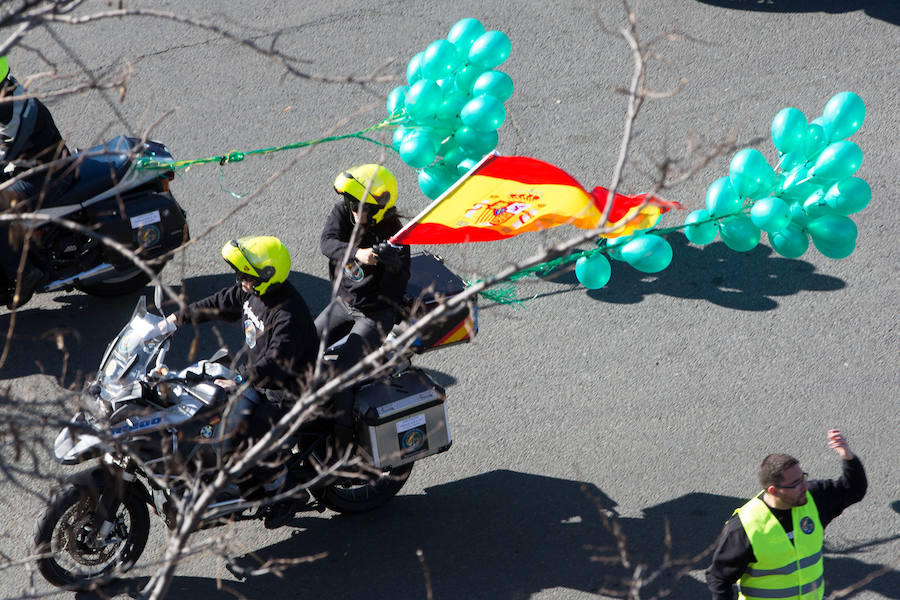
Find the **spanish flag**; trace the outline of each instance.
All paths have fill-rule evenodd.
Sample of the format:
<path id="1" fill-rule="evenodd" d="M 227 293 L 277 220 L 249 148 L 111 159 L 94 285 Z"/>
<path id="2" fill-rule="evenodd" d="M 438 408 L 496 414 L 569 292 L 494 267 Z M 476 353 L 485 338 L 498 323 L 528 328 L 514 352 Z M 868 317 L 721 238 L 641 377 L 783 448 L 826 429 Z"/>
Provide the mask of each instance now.
<path id="1" fill-rule="evenodd" d="M 568 224 L 583 229 L 600 228 L 600 220 L 607 200 L 608 190 L 598 186 L 590 194 L 572 177 L 553 165 L 530 157 L 502 156 L 492 153 L 452 186 L 390 240 L 393 244 L 443 244 L 501 240 L 523 233 Z M 637 230 L 653 227 L 661 214 L 681 205 L 642 194 L 633 196 L 615 194 L 607 223 L 613 230 L 604 237 L 617 237 L 631 234 Z"/>

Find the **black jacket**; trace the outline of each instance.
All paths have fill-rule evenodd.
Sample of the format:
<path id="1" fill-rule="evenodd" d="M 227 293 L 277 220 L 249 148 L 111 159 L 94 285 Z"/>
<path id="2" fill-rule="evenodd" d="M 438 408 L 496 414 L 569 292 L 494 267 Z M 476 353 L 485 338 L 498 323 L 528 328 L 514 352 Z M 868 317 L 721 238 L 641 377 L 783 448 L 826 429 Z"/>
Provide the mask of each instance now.
<path id="1" fill-rule="evenodd" d="M 731 586 L 738 581 L 751 562 L 756 562 L 756 558 L 740 520 L 736 514 L 727 521 L 713 556 L 712 563 L 706 571 L 706 578 L 713 600 L 731 600 L 735 597 Z M 823 529 L 848 506 L 861 500 L 865 494 L 867 487 L 867 480 L 863 466 L 858 458 L 854 457 L 851 461 L 843 461 L 843 474 L 838 480 L 813 480 L 808 483 L 808 491 L 812 495 Z M 788 534 L 793 528 L 790 509 L 781 510 L 769 508 Z"/>
<path id="2" fill-rule="evenodd" d="M 315 363 L 319 342 L 312 317 L 305 301 L 289 282 L 285 283 L 261 296 L 244 292 L 238 284 L 191 304 L 179 316 L 180 320 L 197 323 L 212 320 L 235 321 L 242 318 L 248 352 L 248 363 L 244 373 L 250 383 L 259 388 L 285 391 L 295 394 L 301 391 L 309 370 Z"/>
<path id="3" fill-rule="evenodd" d="M 410 252 L 407 245 L 400 248 L 400 268 L 393 272 L 380 262 L 373 266 L 361 265 L 352 258 L 345 269 L 341 263 L 349 242 L 354 225 L 353 214 L 345 202 L 341 201 L 334 206 L 326 221 L 321 237 L 320 250 L 329 260 L 329 273 L 332 283 L 337 276 L 342 276 L 339 295 L 352 307 L 362 310 L 401 306 L 410 273 Z M 358 247 L 369 248 L 387 240 L 403 227 L 395 211 L 389 211 L 379 223 L 366 225 L 363 230 Z"/>

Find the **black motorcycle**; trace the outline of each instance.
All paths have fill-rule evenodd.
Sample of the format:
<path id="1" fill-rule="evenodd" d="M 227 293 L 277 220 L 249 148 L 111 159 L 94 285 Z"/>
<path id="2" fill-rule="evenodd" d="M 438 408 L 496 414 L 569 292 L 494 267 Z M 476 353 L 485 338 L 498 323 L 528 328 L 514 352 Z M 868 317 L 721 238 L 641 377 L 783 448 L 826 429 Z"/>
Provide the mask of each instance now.
<path id="1" fill-rule="evenodd" d="M 174 330 L 160 326 L 166 319 L 150 313 L 142 296 L 129 322 L 106 349 L 96 378 L 86 389 L 81 400 L 84 407 L 58 435 L 54 449 L 57 461 L 71 465 L 102 456 L 98 465 L 71 478 L 55 495 L 37 523 L 34 538 L 39 570 L 48 581 L 60 587 L 80 587 L 101 582 L 132 567 L 143 552 L 149 533 L 149 505 L 171 528 L 177 524 L 179 503 L 190 501 L 191 484 L 198 477 L 211 480 L 232 451 L 233 416 L 243 408 L 264 401 L 250 386 L 231 400 L 214 379 L 240 379 L 220 353 L 173 373 L 163 364 Z M 397 360 L 393 373 L 365 381 L 354 388 L 354 432 L 350 447 L 365 466 L 352 472 L 333 470 L 342 455 L 331 420 L 320 418 L 301 428 L 280 458 L 293 485 L 306 483 L 312 498 L 297 510 L 332 510 L 342 513 L 360 513 L 379 507 L 399 492 L 409 477 L 415 461 L 448 450 L 451 444 L 444 390 L 424 372 L 409 365 L 411 354 L 473 338 L 477 330 L 477 306 L 472 302 L 436 325 Z M 443 295 L 462 288 L 462 281 L 429 254 L 414 258 L 406 325 L 435 306 Z M 245 519 L 266 519 L 276 498 L 257 495 L 249 505 L 245 486 L 230 482 L 205 509 L 200 529 Z"/>
<path id="2" fill-rule="evenodd" d="M 141 158 L 164 164 L 173 158 L 166 146 L 158 142 L 120 136 L 106 143 L 71 155 L 74 174 L 71 184 L 65 192 L 40 206 L 40 213 L 71 221 L 121 244 L 134 252 L 157 272 L 162 269 L 168 253 L 190 239 L 184 212 L 169 191 L 169 181 L 175 177 L 172 170 L 140 168 Z M 30 243 L 29 258 L 45 275 L 35 291 L 42 292 L 77 289 L 96 296 L 111 297 L 126 294 L 142 288 L 150 278 L 130 260 L 95 237 L 51 221 L 36 224 Z M 0 271 L 0 304 L 7 304 L 13 297 L 16 281 L 9 281 Z"/>

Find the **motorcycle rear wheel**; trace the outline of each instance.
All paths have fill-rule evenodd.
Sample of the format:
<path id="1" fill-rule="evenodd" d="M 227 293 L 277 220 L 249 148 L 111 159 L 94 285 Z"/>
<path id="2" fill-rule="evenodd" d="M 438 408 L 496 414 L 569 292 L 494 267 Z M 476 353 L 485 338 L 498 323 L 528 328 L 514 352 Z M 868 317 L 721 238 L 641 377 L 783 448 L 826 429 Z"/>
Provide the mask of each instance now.
<path id="1" fill-rule="evenodd" d="M 37 561 L 38 569 L 47 581 L 58 587 L 77 589 L 104 583 L 117 573 L 122 573 L 133 567 L 143 551 L 149 536 L 150 523 L 147 505 L 134 494 L 127 493 L 117 513 L 114 534 L 122 539 L 118 543 L 98 544 L 90 523 L 97 508 L 98 490 L 89 490 L 79 485 L 68 485 L 56 494 L 35 525 L 34 540 L 36 553 L 47 555 Z"/>
<path id="2" fill-rule="evenodd" d="M 76 288 L 85 293 L 96 296 L 106 298 L 115 297 L 132 293 L 142 288 L 150 281 L 150 277 L 138 267 L 124 272 L 118 273 L 101 281 L 94 283 L 85 283 L 81 282 L 76 284 Z M 158 273 L 162 267 L 154 267 L 154 270 Z"/>
<path id="3" fill-rule="evenodd" d="M 370 511 L 382 506 L 398 493 L 410 476 L 414 463 L 408 463 L 389 472 L 383 472 L 377 477 L 364 482 L 350 479 L 340 479 L 320 490 L 312 491 L 318 500 L 326 507 L 336 512 L 344 514 L 356 514 Z"/>

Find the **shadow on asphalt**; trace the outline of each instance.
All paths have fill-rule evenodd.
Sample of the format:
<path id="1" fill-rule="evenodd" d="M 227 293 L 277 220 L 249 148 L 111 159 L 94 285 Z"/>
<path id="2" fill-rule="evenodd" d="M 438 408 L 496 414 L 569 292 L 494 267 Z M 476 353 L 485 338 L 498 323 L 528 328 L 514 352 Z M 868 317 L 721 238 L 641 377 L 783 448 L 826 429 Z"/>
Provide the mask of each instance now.
<path id="1" fill-rule="evenodd" d="M 426 489 L 424 494 L 398 496 L 383 508 L 365 515 L 296 518 L 292 537 L 234 559 L 238 566 L 251 570 L 267 559 L 304 557 L 326 552 L 325 558 L 288 567 L 282 578 L 266 574 L 241 581 L 223 581 L 228 588 L 219 590 L 213 573 L 208 577 L 175 576 L 169 597 L 222 600 L 240 597 L 419 600 L 426 597 L 426 569 L 434 598 L 497 599 L 521 600 L 546 589 L 561 588 L 593 593 L 602 589 L 623 591 L 623 583 L 638 563 L 647 564 L 650 573 L 664 563 L 666 522 L 671 530 L 672 558 L 704 569 L 709 563 L 711 549 L 726 519 L 745 499 L 694 492 L 645 509 L 641 518 L 615 518 L 624 535 L 631 568 L 626 570 L 618 560 L 616 539 L 605 524 L 603 514 L 615 514 L 616 502 L 592 484 L 505 470 L 499 470 Z M 642 591 L 642 597 L 656 597 L 667 589 L 672 600 L 709 597 L 705 584 L 690 576 L 678 576 L 681 565 L 673 566 Z M 847 556 L 830 554 L 824 559 L 829 591 L 851 585 L 879 568 Z M 893 572 L 874 580 L 865 587 L 889 597 L 900 587 L 900 574 Z M 134 595 L 147 578 L 124 579 L 112 593 Z"/>
<path id="2" fill-rule="evenodd" d="M 665 295 L 679 298 L 703 300 L 731 309 L 749 311 L 774 310 L 779 305 L 775 298 L 792 295 L 802 291 L 834 291 L 842 289 L 846 285 L 841 279 L 815 272 L 815 266 L 803 260 L 782 258 L 766 245 L 761 244 L 749 252 L 735 252 L 719 241 L 700 248 L 689 243 L 682 234 L 667 236 L 673 250 L 673 260 L 669 267 L 656 274 L 642 273 L 622 262 L 611 260 L 612 275 L 608 284 L 599 290 L 587 290 L 579 285 L 573 267 L 563 268 L 543 278 L 558 283 L 576 285 L 590 297 L 611 304 L 636 304 L 651 295 Z"/>
<path id="3" fill-rule="evenodd" d="M 896 0 L 697 0 L 702 3 L 724 8 L 749 11 L 784 13 L 821 12 L 833 14 L 850 12 L 862 10 L 870 17 L 881 20 L 894 25 L 900 25 L 900 7 Z"/>
<path id="4" fill-rule="evenodd" d="M 379 511 L 358 516 L 300 517 L 293 524 L 297 529 L 291 538 L 234 559 L 238 566 L 250 569 L 271 558 L 286 558 L 328 553 L 323 559 L 287 568 L 282 579 L 269 574 L 226 583 L 233 591 L 217 590 L 214 577 L 175 577 L 170 594 L 173 598 L 199 597 L 215 599 L 278 597 L 420 599 L 426 596 L 426 568 L 434 598 L 525 598 L 544 589 L 560 587 L 592 593 L 604 587 L 618 589 L 629 570 L 597 559 L 616 556 L 616 541 L 604 524 L 603 514 L 615 514 L 615 502 L 593 484 L 501 470 L 429 488 L 422 495 L 400 495 Z M 648 509 L 641 519 L 620 519 L 631 556 L 659 566 L 666 518 L 670 520 L 676 556 L 696 556 L 714 541 L 726 516 L 741 503 L 740 499 L 692 493 L 679 499 Z M 702 597 L 706 587 L 690 577 L 676 578 L 671 574 L 660 579 L 659 584 L 671 587 L 682 598 Z M 133 590 L 143 579 L 122 581 L 122 590 Z"/>

